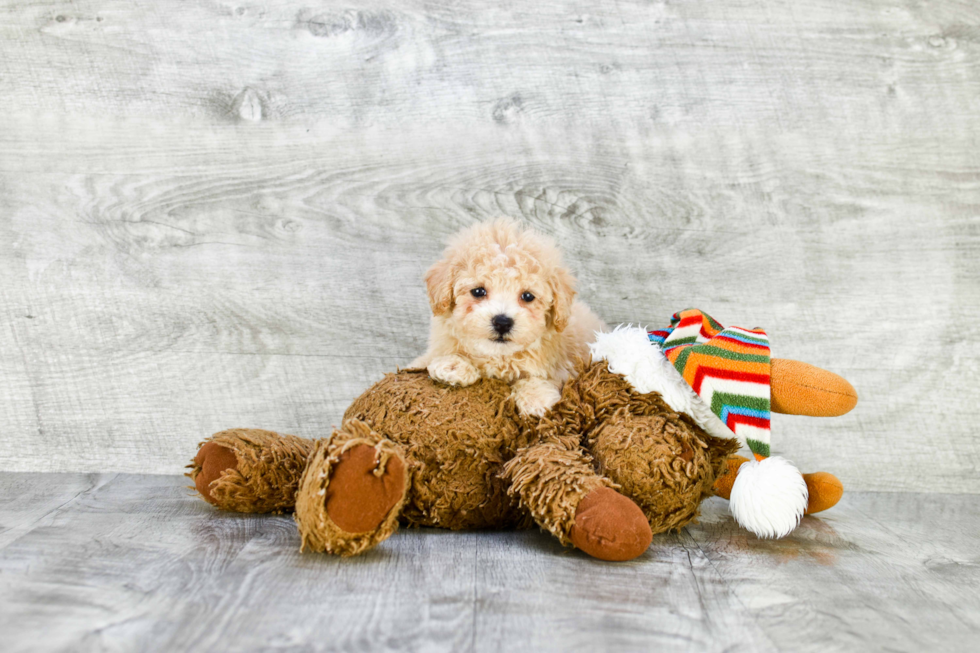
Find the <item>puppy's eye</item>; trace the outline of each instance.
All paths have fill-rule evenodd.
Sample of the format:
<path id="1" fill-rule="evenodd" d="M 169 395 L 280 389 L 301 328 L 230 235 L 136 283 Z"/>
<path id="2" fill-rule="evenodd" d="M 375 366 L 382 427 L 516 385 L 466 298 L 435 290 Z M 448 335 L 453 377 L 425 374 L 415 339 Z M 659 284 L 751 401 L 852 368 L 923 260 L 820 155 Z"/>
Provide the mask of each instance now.
<path id="1" fill-rule="evenodd" d="M 485 297 L 487 293 L 485 288 L 480 287 L 471 290 L 471 295 L 477 298 L 481 298 Z"/>
<path id="2" fill-rule="evenodd" d="M 536 298 L 530 291 L 524 291 L 521 296 L 521 300 L 527 303 L 531 302 Z"/>

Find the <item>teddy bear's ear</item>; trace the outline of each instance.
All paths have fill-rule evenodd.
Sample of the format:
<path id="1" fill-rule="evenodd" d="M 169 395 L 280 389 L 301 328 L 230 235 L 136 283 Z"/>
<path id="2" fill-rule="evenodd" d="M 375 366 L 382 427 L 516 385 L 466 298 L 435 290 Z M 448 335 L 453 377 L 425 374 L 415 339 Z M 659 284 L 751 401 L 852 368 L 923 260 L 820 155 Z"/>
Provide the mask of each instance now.
<path id="1" fill-rule="evenodd" d="M 424 277 L 431 308 L 433 315 L 439 316 L 447 314 L 452 310 L 454 297 L 453 288 L 455 277 L 452 263 L 448 257 L 432 265 Z"/>
<path id="2" fill-rule="evenodd" d="M 576 294 L 574 277 L 566 270 L 562 268 L 558 268 L 553 275 L 550 283 L 553 296 L 551 311 L 552 322 L 556 331 L 560 333 L 566 328 L 571 315 L 572 305 Z"/>

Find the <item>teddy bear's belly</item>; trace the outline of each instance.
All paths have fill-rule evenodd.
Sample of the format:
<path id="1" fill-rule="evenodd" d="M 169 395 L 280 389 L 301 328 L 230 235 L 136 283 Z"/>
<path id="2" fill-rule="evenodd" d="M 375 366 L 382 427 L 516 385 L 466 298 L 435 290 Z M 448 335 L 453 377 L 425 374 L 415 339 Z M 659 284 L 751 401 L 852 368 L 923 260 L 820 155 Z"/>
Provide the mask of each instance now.
<path id="1" fill-rule="evenodd" d="M 528 518 L 522 519 L 522 514 L 514 500 L 506 494 L 506 484 L 499 477 L 500 464 L 490 464 L 476 456 L 468 456 L 444 461 L 434 457 L 414 461 L 412 488 L 408 502 L 402 511 L 402 521 L 408 525 L 446 528 L 455 530 L 477 528 L 503 528 L 529 525 Z"/>
<path id="2" fill-rule="evenodd" d="M 512 399 L 510 386 L 500 381 L 484 380 L 466 388 L 454 388 L 435 383 L 424 371 L 389 374 L 354 401 L 343 418 L 364 420 L 377 433 L 402 446 L 412 470 L 412 483 L 407 503 L 402 512 L 403 521 L 411 525 L 457 529 L 524 526 L 529 524 L 529 518 L 507 494 L 505 482 L 499 478 L 500 467 L 528 442 Z"/>

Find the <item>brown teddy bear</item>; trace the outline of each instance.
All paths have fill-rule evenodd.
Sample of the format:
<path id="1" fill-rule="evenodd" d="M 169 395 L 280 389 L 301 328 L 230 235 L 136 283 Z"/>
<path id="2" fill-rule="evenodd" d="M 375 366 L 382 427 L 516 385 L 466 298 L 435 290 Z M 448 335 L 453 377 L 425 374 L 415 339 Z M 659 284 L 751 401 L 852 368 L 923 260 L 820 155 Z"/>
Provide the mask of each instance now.
<path id="1" fill-rule="evenodd" d="M 801 476 L 794 493 L 793 514 L 768 521 L 769 504 L 752 504 L 752 490 L 764 486 L 753 461 L 731 464 L 740 439 L 705 421 L 704 411 L 690 406 L 698 398 L 657 346 L 635 349 L 637 333 L 621 329 L 599 336 L 592 363 L 564 386 L 561 400 L 540 420 L 518 414 L 508 384 L 487 378 L 467 387 L 448 387 L 431 380 L 425 370 L 406 370 L 388 375 L 354 401 L 331 436 L 317 441 L 255 429 L 223 430 L 202 444 L 189 473 L 202 497 L 219 508 L 243 512 L 294 512 L 304 548 L 347 556 L 362 553 L 394 534 L 399 524 L 453 529 L 520 528 L 536 524 L 557 538 L 603 560 L 629 560 L 645 552 L 655 534 L 681 527 L 696 517 L 701 499 L 712 495 L 717 478 L 721 493 L 731 493 L 734 508 L 742 475 L 753 478 L 740 501 L 764 516 L 746 525 L 762 536 L 784 535 L 786 521 L 834 504 L 840 496 L 840 484 L 830 474 Z M 843 414 L 857 401 L 852 387 L 838 376 L 802 363 L 772 360 L 772 408 L 802 414 Z M 647 387 L 658 373 L 669 379 L 655 391 Z M 656 366 L 644 365 L 643 356 L 654 356 Z"/>

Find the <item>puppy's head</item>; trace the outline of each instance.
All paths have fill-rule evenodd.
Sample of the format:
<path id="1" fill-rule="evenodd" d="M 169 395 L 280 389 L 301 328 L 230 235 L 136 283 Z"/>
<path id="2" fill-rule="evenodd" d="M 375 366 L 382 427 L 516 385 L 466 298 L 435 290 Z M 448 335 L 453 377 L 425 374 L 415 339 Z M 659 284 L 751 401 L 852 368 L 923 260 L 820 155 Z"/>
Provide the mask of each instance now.
<path id="1" fill-rule="evenodd" d="M 514 220 L 500 219 L 466 229 L 451 240 L 441 259 L 429 269 L 425 278 L 433 315 L 444 319 L 459 343 L 472 354 L 491 357 L 507 356 L 534 346 L 549 332 L 561 332 L 568 322 L 575 293 L 573 276 L 562 266 L 560 254 L 551 240 L 534 232 L 522 229 Z"/>

